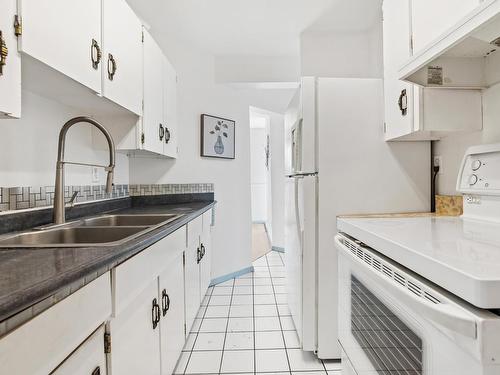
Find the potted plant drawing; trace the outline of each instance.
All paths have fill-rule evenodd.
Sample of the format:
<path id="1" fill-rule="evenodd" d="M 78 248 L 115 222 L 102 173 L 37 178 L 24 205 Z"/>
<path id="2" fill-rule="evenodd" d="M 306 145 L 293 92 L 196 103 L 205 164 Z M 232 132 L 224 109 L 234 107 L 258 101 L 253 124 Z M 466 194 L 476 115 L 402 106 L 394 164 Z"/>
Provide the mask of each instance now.
<path id="1" fill-rule="evenodd" d="M 209 133 L 213 135 L 217 135 L 217 139 L 214 145 L 214 150 L 216 154 L 221 155 L 223 154 L 225 149 L 223 141 L 223 137 L 228 139 L 228 134 L 227 132 L 228 126 L 224 121 L 218 120 L 213 129 Z"/>

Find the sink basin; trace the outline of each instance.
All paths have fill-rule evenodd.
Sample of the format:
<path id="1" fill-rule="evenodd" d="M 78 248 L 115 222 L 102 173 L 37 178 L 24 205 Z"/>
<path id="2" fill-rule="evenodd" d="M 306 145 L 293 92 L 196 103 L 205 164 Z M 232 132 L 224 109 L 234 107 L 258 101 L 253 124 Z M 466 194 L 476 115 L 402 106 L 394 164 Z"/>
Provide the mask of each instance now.
<path id="1" fill-rule="evenodd" d="M 9 237 L 0 240 L 0 247 L 28 247 L 32 248 L 57 247 L 78 247 L 91 246 L 114 245 L 137 236 L 149 228 L 146 226 L 137 226 L 133 227 L 107 227 L 104 231 L 102 227 L 72 227 L 51 229 L 42 231 L 22 233 Z"/>
<path id="2" fill-rule="evenodd" d="M 132 214 L 128 215 L 109 215 L 92 218 L 87 219 L 83 220 L 83 226 L 104 226 L 108 227 L 125 226 L 151 226 L 170 222 L 176 219 L 181 216 L 176 214 L 154 215 L 135 215 Z"/>

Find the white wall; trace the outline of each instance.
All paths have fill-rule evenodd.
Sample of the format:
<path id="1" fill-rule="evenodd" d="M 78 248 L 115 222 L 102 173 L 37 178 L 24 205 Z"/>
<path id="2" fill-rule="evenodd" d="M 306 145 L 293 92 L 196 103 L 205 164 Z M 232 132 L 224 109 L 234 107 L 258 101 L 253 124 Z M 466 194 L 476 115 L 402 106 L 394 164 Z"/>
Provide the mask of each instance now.
<path id="1" fill-rule="evenodd" d="M 170 183 L 209 182 L 215 184 L 216 214 L 216 225 L 213 232 L 213 245 L 214 251 L 212 273 L 212 278 L 235 272 L 251 265 L 251 216 L 250 193 L 250 143 L 249 106 L 256 106 L 279 112 L 285 110 L 293 90 L 237 90 L 224 85 L 216 84 L 214 74 L 214 57 L 178 40 L 175 35 L 164 35 L 160 38 L 152 32 L 178 72 L 178 109 L 179 155 L 177 161 L 158 159 L 130 159 L 130 183 Z M 200 117 L 203 112 L 236 120 L 236 160 L 200 158 Z"/>
<path id="2" fill-rule="evenodd" d="M 268 213 L 268 201 L 271 198 L 268 194 L 268 175 L 265 163 L 265 146 L 268 132 L 267 131 L 268 119 L 250 114 L 250 160 L 251 182 L 251 200 L 252 222 L 257 223 L 265 223 L 270 226 L 272 219 Z"/>
<path id="3" fill-rule="evenodd" d="M 301 76 L 360 78 L 381 78 L 383 74 L 382 49 L 382 21 L 367 31 L 353 32 L 323 31 L 309 31 L 302 34 L 300 40 L 301 62 Z"/>
<path id="4" fill-rule="evenodd" d="M 27 186 L 49 186 L 54 185 L 58 138 L 59 132 L 64 123 L 72 117 L 88 114 L 27 91 L 22 92 L 22 118 L 17 120 L 0 119 L 0 126 L 2 133 L 0 140 L 0 185 L 4 187 Z M 66 146 L 66 160 L 81 162 L 104 164 L 108 162 L 107 152 L 96 150 L 93 145 L 91 124 L 76 124 L 68 131 Z M 66 185 L 92 185 L 91 168 L 79 166 L 66 166 Z M 129 166 L 127 156 L 118 154 L 116 162 L 115 183 L 124 184 L 129 183 Z M 105 184 L 105 174 L 100 169 L 100 179 L 99 184 Z"/>
<path id="5" fill-rule="evenodd" d="M 459 194 L 456 190 L 456 180 L 463 156 L 468 147 L 474 145 L 500 142 L 500 105 L 500 83 L 483 92 L 483 131 L 480 131 L 449 136 L 435 143 L 434 155 L 438 155 L 442 156 L 443 167 L 442 172 L 444 173 L 438 175 L 437 190 L 438 194 L 450 195 Z"/>

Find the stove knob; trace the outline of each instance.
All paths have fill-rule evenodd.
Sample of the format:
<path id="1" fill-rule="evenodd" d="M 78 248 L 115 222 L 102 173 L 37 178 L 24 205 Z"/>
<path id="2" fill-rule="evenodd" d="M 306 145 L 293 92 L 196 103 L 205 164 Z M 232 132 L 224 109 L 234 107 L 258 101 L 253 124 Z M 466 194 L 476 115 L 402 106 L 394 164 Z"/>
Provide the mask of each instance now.
<path id="1" fill-rule="evenodd" d="M 482 165 L 482 162 L 479 160 L 475 160 L 473 161 L 471 166 L 473 171 L 477 171 Z"/>
<path id="2" fill-rule="evenodd" d="M 473 174 L 469 177 L 468 182 L 470 186 L 471 186 L 475 185 L 478 181 L 478 176 L 474 174 Z"/>

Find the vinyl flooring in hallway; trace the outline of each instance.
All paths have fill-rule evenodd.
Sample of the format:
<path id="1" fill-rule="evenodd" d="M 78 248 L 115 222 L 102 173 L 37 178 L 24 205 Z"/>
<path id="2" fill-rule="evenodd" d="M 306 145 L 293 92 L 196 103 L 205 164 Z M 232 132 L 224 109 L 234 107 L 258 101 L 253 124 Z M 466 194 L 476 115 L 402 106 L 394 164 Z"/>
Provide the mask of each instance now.
<path id="1" fill-rule="evenodd" d="M 176 368 L 174 374 L 212 374 L 323 375 L 340 375 L 340 363 L 336 361 L 322 361 L 309 352 L 305 352 L 300 349 L 297 334 L 287 304 L 286 284 L 283 254 L 270 252 L 253 262 L 256 271 L 210 288 L 205 297 Z"/>

